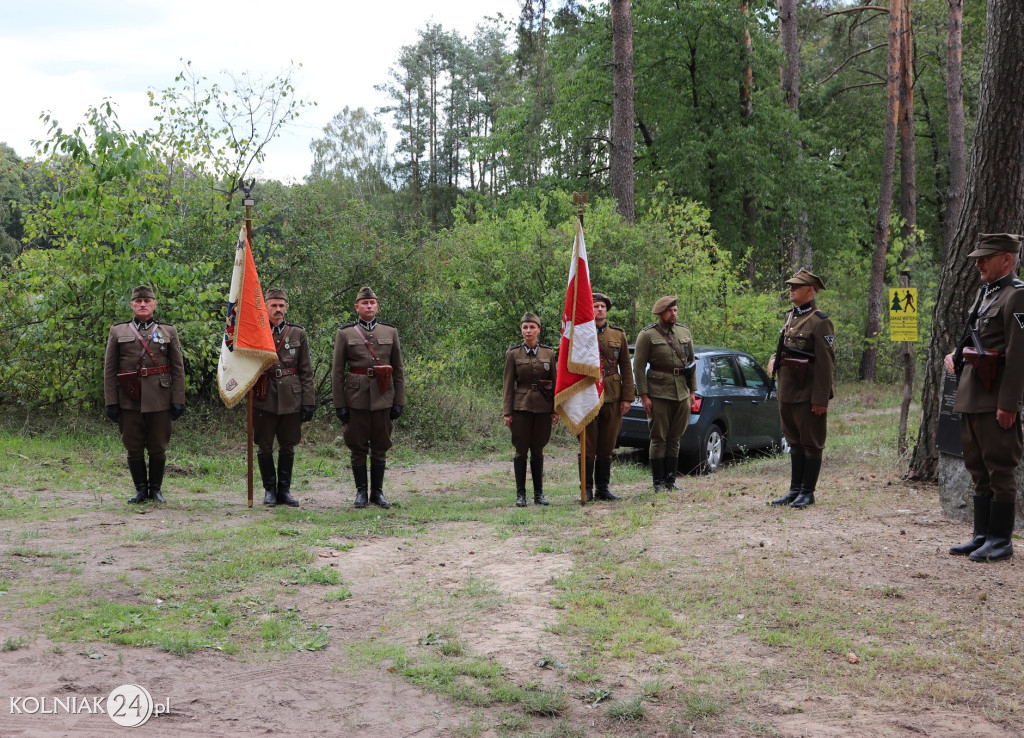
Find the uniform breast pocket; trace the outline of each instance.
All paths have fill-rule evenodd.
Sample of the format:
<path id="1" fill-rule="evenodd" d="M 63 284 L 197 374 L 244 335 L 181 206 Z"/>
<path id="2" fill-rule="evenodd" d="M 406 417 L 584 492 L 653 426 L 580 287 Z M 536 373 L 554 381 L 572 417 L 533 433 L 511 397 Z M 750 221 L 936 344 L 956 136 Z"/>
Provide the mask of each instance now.
<path id="1" fill-rule="evenodd" d="M 117 338 L 117 343 L 121 344 L 134 342 L 136 340 L 134 336 L 121 336 Z"/>
<path id="2" fill-rule="evenodd" d="M 656 338 L 651 340 L 652 346 L 662 346 L 667 345 L 667 341 L 662 338 Z"/>

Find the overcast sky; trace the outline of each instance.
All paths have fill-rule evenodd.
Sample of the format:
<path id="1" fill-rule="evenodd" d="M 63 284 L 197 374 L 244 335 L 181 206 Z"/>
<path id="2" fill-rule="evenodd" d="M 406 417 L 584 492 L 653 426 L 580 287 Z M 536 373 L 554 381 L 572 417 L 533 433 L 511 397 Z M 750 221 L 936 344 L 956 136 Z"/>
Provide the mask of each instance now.
<path id="1" fill-rule="evenodd" d="M 231 3 L 215 0 L 0 0 L 0 67 L 3 71 L 3 102 L 0 106 L 0 138 L 24 158 L 35 154 L 31 141 L 45 138 L 46 128 L 38 116 L 46 110 L 67 129 L 83 121 L 86 109 L 109 98 L 115 102 L 121 127 L 138 131 L 154 126 L 146 92 L 169 87 L 187 59 L 197 74 L 224 83 L 221 73 L 273 76 L 295 63 L 304 65 L 294 79 L 299 97 L 317 101 L 318 107 L 306 110 L 288 133 L 270 144 L 262 173 L 273 178 L 299 181 L 308 173 L 312 159 L 308 144 L 343 107 L 374 109 L 387 101 L 373 86 L 385 82 L 401 46 L 412 44 L 429 21 L 469 37 L 486 15 L 517 19 L 521 0 L 379 0 L 368 2 L 346 0 L 245 0 Z"/>

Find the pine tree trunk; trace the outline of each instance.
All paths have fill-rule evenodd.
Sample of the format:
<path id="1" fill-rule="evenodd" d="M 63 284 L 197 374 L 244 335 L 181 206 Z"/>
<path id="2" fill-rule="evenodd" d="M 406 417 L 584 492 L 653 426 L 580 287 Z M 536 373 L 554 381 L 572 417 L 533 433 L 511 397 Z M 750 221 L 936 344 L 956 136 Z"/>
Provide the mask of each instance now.
<path id="1" fill-rule="evenodd" d="M 611 130 L 610 163 L 610 188 L 612 196 L 616 201 L 618 211 L 628 223 L 633 224 L 635 220 L 634 197 L 634 87 L 633 26 L 631 14 L 631 0 L 611 0 L 611 12 L 613 47 L 613 116 Z"/>
<path id="2" fill-rule="evenodd" d="M 946 87 L 949 151 L 949 178 L 943 227 L 943 246 L 942 263 L 946 261 L 955 235 L 962 205 L 967 174 L 966 168 L 965 119 L 962 84 L 962 51 L 963 0 L 948 0 L 947 41 L 947 70 Z"/>
<path id="3" fill-rule="evenodd" d="M 974 264 L 966 256 L 972 249 L 979 233 L 1004 232 L 1024 234 L 1024 86 L 1019 83 L 1024 67 L 1024 10 L 1018 0 L 989 0 L 986 39 L 979 96 L 979 111 L 962 209 L 948 258 L 943 264 L 932 322 L 922 396 L 922 420 L 912 461 L 911 476 L 920 479 L 935 479 L 937 466 L 935 443 L 944 371 L 942 358 L 954 348 L 979 282 Z"/>

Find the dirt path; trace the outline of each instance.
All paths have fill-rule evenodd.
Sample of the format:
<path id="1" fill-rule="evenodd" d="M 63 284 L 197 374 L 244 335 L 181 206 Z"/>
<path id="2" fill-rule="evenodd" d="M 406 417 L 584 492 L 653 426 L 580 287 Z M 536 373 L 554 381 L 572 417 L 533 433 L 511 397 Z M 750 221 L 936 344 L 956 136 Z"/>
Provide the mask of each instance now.
<path id="1" fill-rule="evenodd" d="M 363 537 L 349 551 L 323 548 L 316 565 L 338 568 L 354 597 L 333 604 L 310 592 L 296 594 L 295 608 L 330 631 L 330 645 L 320 652 L 299 652 L 268 662 L 253 662 L 208 650 L 184 658 L 150 649 L 99 644 L 55 644 L 39 634 L 39 620 L 0 617 L 0 642 L 24 639 L 27 646 L 0 652 L 0 736 L 105 736 L 124 731 L 102 714 L 25 714 L 35 704 L 25 699 L 103 698 L 118 684 L 140 684 L 171 709 L 138 729 L 140 736 L 498 736 L 501 706 L 467 710 L 413 686 L 386 669 L 353 664 L 343 646 L 376 637 L 413 647 L 434 621 L 436 609 L 476 583 L 494 586 L 449 624 L 470 650 L 504 666 L 515 683 L 557 688 L 566 684 L 559 670 L 537 666 L 540 659 L 568 662 L 587 649 L 557 634 L 556 579 L 573 569 L 571 555 L 536 552 L 539 541 L 527 535 L 502 536 L 491 526 L 445 522 L 414 537 Z M 885 590 L 937 612 L 961 608 L 950 627 L 968 629 L 974 620 L 1020 623 L 1023 568 L 1012 562 L 985 568 L 946 556 L 945 547 L 964 536 L 966 527 L 941 518 L 933 489 L 911 487 L 884 475 L 823 474 L 822 487 L 833 495 L 801 515 L 767 508 L 759 491 L 767 481 L 782 486 L 785 469 L 781 458 L 749 475 L 741 470 L 684 481 L 685 491 L 653 498 L 642 483 L 618 489 L 639 514 L 655 506 L 651 523 L 621 545 L 644 550 L 652 562 L 672 562 L 664 576 L 677 577 L 681 588 L 698 586 L 704 567 L 760 568 L 766 581 L 792 573 L 820 578 L 835 599 L 844 603 L 845 591 Z M 786 652 L 740 636 L 723 620 L 717 633 L 706 633 L 691 649 L 692 663 L 730 664 L 737 669 L 769 669 L 779 673 L 778 690 L 748 697 L 743 719 L 713 724 L 716 736 L 976 736 L 1006 738 L 1024 733 L 1024 722 L 994 724 L 965 702 L 942 700 L 909 712 L 842 694 L 828 694 L 787 676 Z M 149 527 L 187 525 L 191 514 L 169 505 L 156 514 L 131 516 L 95 509 L 32 528 L 39 543 L 82 551 L 82 582 L 117 582 L 141 549 L 124 545 L 127 535 Z M 444 495 L 475 478 L 507 484 L 507 462 L 462 462 L 393 469 L 394 494 Z M 691 732 L 654 704 L 654 719 L 638 726 L 610 722 L 603 712 L 578 699 L 580 685 L 563 716 L 543 723 L 553 732 L 561 719 L 588 735 L 708 735 L 701 723 Z M 601 686 L 617 694 L 630 694 L 648 674 L 642 661 L 605 674 Z M 305 509 L 342 505 L 343 494 L 325 483 L 303 498 Z M 69 504 L 93 505 L 89 492 L 60 492 Z M 5 555 L 19 544 L 16 524 L 1 538 Z M 587 513 L 595 527 L 613 508 L 594 505 Z M 23 567 L 22 575 L 45 581 L 49 569 Z M 556 474 L 571 475 L 572 458 L 555 460 Z M 256 513 L 225 513 L 225 525 Z M 873 601 L 848 601 L 849 608 L 877 608 Z M 1006 635 L 1021 650 L 1019 631 Z M 115 596 L 134 597 L 130 585 Z M 1004 703 L 1015 704 L 1020 696 L 1004 695 Z M 936 642 L 936 653 L 952 646 Z M 663 665 L 669 681 L 674 665 Z"/>

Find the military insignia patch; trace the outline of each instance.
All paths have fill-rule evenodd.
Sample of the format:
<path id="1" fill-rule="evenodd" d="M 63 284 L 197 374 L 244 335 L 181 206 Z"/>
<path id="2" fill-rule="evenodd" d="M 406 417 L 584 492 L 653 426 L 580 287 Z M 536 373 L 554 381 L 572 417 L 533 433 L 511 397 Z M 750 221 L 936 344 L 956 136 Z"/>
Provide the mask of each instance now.
<path id="1" fill-rule="evenodd" d="M 543 362 L 543 366 L 545 371 L 549 371 L 550 369 L 550 363 L 548 362 Z"/>
<path id="2" fill-rule="evenodd" d="M 1024 313 L 1013 313 L 1014 317 L 1018 324 L 1021 329 L 1024 329 Z"/>
<path id="3" fill-rule="evenodd" d="M 825 341 L 829 346 L 830 347 L 834 347 L 834 342 L 835 338 L 834 335 L 827 335 L 823 337 Z"/>

